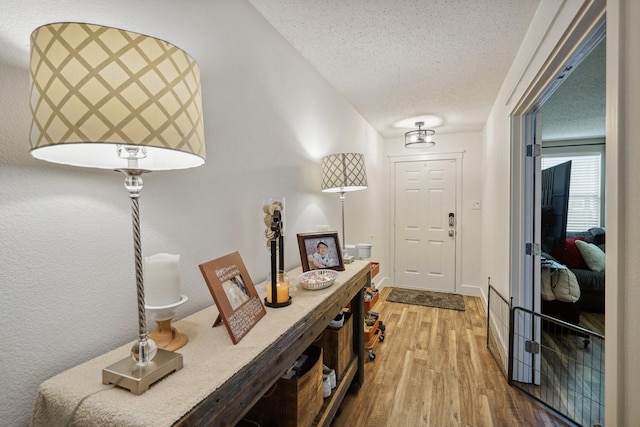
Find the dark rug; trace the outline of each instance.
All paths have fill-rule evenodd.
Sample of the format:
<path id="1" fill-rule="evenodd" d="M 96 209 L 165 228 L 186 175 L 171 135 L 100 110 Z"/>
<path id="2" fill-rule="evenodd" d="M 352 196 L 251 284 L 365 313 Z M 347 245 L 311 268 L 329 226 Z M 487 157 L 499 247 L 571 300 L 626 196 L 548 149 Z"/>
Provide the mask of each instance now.
<path id="1" fill-rule="evenodd" d="M 409 289 L 394 287 L 385 301 L 425 306 L 463 311 L 465 311 L 465 305 L 463 296 L 458 294 Z"/>

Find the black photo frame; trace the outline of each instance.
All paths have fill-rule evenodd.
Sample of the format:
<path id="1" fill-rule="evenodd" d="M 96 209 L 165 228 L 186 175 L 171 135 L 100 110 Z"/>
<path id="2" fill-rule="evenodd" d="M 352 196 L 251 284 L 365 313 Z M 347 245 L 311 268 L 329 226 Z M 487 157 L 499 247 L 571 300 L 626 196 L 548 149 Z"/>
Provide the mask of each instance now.
<path id="1" fill-rule="evenodd" d="M 342 255 L 342 251 L 337 232 L 314 232 L 312 233 L 298 233 L 297 236 L 301 260 L 302 269 L 304 272 L 316 269 L 330 269 L 340 271 L 345 270 Z M 326 248 L 326 253 L 322 253 Z"/>

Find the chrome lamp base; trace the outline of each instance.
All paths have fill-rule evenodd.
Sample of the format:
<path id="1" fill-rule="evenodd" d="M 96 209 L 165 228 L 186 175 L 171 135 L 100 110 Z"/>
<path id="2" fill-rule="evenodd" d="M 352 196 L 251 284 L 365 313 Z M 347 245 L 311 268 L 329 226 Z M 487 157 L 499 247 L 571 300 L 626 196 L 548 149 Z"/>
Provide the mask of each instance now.
<path id="1" fill-rule="evenodd" d="M 139 365 L 130 357 L 125 358 L 109 366 L 102 371 L 102 383 L 106 385 L 111 384 L 127 389 L 135 395 L 139 395 L 145 392 L 151 385 L 173 372 L 180 370 L 183 366 L 183 358 L 181 354 L 169 351 L 158 349 L 156 355 L 152 361 L 143 366 Z"/>

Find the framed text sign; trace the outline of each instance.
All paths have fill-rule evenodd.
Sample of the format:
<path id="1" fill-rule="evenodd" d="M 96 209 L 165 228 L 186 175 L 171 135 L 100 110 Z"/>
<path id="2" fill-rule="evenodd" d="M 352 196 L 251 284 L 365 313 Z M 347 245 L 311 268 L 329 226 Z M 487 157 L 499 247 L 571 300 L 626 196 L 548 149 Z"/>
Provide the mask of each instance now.
<path id="1" fill-rule="evenodd" d="M 199 265 L 200 269 L 215 302 L 220 314 L 213 326 L 223 322 L 234 344 L 238 344 L 242 337 L 267 313 L 259 297 L 238 251 L 225 256 Z"/>

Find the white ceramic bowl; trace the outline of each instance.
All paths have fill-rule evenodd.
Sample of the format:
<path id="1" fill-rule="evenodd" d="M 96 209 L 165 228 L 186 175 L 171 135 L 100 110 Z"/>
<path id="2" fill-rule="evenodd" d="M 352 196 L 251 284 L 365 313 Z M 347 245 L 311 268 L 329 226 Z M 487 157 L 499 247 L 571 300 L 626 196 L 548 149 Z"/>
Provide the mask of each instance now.
<path id="1" fill-rule="evenodd" d="M 304 288 L 310 290 L 318 290 L 326 288 L 332 285 L 337 277 L 337 272 L 333 270 L 329 269 L 319 269 L 306 272 L 297 277 L 297 282 Z"/>

